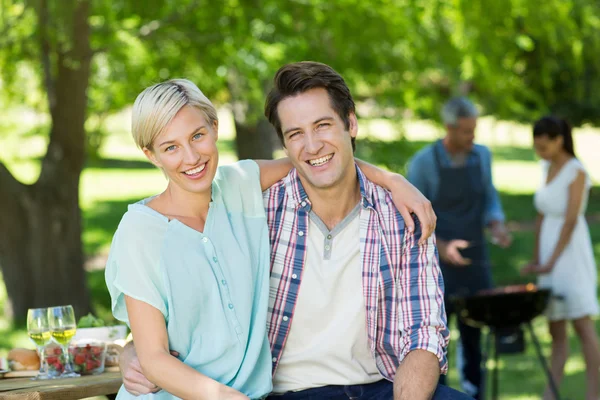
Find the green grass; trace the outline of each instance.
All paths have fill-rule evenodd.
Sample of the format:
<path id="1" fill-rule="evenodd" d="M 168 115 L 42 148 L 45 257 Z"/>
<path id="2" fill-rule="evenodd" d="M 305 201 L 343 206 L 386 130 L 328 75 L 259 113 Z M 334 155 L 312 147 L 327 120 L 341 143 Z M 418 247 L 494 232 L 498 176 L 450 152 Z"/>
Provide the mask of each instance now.
<path id="1" fill-rule="evenodd" d="M 83 216 L 83 245 L 89 261 L 88 281 L 96 314 L 106 320 L 111 320 L 110 299 L 104 283 L 103 263 L 114 232 L 128 204 L 161 191 L 167 184 L 162 174 L 148 163 L 123 132 L 126 126 L 117 121 L 111 121 L 111 129 L 116 133 L 109 138 L 102 159 L 89 163 L 83 173 L 81 183 L 81 204 Z M 520 277 L 519 268 L 530 259 L 533 246 L 533 232 L 527 229 L 535 215 L 532 200 L 532 194 L 540 179 L 539 165 L 531 148 L 531 141 L 527 127 L 482 119 L 478 131 L 479 141 L 490 146 L 494 156 L 494 177 L 508 219 L 521 229 L 513 233 L 515 239 L 510 249 L 504 250 L 491 246 L 495 280 L 499 285 L 530 281 L 533 277 Z M 411 154 L 437 137 L 440 130 L 423 121 L 405 124 L 406 137 L 401 138 L 382 121 L 369 123 L 362 123 L 357 152 L 358 157 L 396 171 L 403 171 Z M 532 345 L 528 342 L 527 354 L 500 356 L 500 386 L 503 399 L 537 399 L 544 388 L 545 379 L 535 360 Z M 35 180 L 39 171 L 39 160 L 45 141 L 30 134 L 34 128 L 27 126 L 27 131 L 14 133 L 9 137 L 0 135 L 0 157 L 20 180 L 29 183 Z M 584 364 L 576 337 L 571 333 L 572 356 L 567 366 L 567 376 L 561 390 L 564 396 L 573 399 L 583 398 L 584 376 Z M 600 141 L 598 131 L 587 130 L 579 131 L 576 138 L 578 154 L 596 181 L 600 179 L 600 158 L 596 156 Z M 10 348 L 20 346 L 30 347 L 23 327 L 15 327 L 0 314 L 0 356 Z M 235 160 L 231 132 L 221 132 L 219 144 L 221 163 L 229 163 Z M 542 342 L 544 352 L 548 357 L 550 340 L 543 317 L 535 320 L 535 327 Z M 600 187 L 596 186 L 592 191 L 588 214 L 600 214 Z M 600 262 L 600 224 L 592 224 L 591 229 L 596 258 Z M 0 284 L 0 313 L 6 301 L 4 286 Z M 450 382 L 456 386 L 456 370 L 450 369 Z M 455 342 L 451 341 L 450 353 L 452 361 Z M 456 337 L 457 333 L 454 329 L 452 335 Z"/>

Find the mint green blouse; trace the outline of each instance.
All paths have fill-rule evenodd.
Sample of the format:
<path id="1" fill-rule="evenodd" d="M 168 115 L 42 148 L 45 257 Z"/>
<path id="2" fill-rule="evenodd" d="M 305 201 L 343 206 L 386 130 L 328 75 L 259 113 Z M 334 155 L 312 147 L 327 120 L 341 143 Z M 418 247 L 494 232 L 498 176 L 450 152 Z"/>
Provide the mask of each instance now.
<path id="1" fill-rule="evenodd" d="M 174 219 L 170 221 L 164 216 L 145 205 L 150 198 L 129 206 L 114 236 L 106 268 L 105 277 L 112 301 L 112 310 L 115 318 L 129 324 L 124 295 L 145 302 L 159 310 L 164 316 L 168 332 L 170 349 L 179 352 L 181 361 L 207 376 L 240 391 L 252 399 L 261 398 L 271 392 L 271 355 L 266 333 L 269 281 L 269 262 L 270 252 L 266 220 L 261 193 L 258 164 L 247 160 L 228 166 L 219 167 L 212 185 L 212 200 L 203 234 Z M 176 397 L 164 391 L 146 398 L 159 399 L 171 399 Z M 122 386 L 117 399 L 140 398 L 130 395 Z"/>

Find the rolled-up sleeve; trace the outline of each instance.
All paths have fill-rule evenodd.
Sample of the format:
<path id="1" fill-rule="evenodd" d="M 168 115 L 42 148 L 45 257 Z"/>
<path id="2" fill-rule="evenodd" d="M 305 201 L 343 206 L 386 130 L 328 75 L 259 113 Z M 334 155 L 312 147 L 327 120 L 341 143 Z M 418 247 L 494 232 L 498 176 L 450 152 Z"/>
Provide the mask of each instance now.
<path id="1" fill-rule="evenodd" d="M 446 355 L 449 338 L 449 331 L 447 325 L 447 318 L 444 303 L 444 287 L 435 240 L 434 234 L 422 245 L 417 245 L 421 235 L 420 224 L 416 224 L 415 234 L 407 234 L 403 244 L 402 275 L 398 289 L 400 336 L 400 348 L 399 363 L 403 360 L 409 352 L 417 349 L 429 351 L 437 356 L 441 372 L 445 374 L 448 370 Z"/>

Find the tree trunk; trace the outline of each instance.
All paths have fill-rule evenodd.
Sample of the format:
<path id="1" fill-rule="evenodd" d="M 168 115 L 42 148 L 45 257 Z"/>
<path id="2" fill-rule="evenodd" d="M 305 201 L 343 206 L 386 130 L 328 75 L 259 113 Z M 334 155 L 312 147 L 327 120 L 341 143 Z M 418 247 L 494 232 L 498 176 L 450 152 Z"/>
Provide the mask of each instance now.
<path id="1" fill-rule="evenodd" d="M 83 266 L 80 211 L 78 205 L 78 191 L 79 171 L 73 171 L 54 185 L 46 185 L 20 186 L 19 190 L 8 198 L 1 196 L 4 200 L 0 210 L 0 261 L 11 307 L 11 313 L 16 320 L 24 320 L 28 308 L 70 304 L 74 306 L 78 316 L 90 311 L 89 296 Z"/>
<path id="2" fill-rule="evenodd" d="M 237 153 L 239 159 L 272 159 L 274 149 L 278 144 L 279 140 L 274 129 L 268 121 L 262 114 L 262 103 L 252 99 L 245 101 L 239 100 L 247 98 L 249 87 L 246 76 L 238 71 L 236 68 L 230 68 L 227 82 L 229 91 L 233 99 L 235 99 L 232 103 L 232 111 L 236 132 L 236 136 L 235 141 Z M 262 85 L 266 94 L 270 82 L 266 81 Z"/>
<path id="3" fill-rule="evenodd" d="M 67 52 L 49 48 L 47 39 L 42 38 L 42 57 L 44 64 L 53 59 L 57 67 L 46 69 L 46 83 L 52 123 L 48 148 L 42 163 L 40 177 L 35 184 L 28 186 L 17 182 L 0 162 L 0 262 L 14 318 L 19 321 L 25 319 L 28 308 L 73 304 L 77 317 L 90 311 L 90 303 L 83 263 L 83 252 L 81 240 L 81 214 L 79 206 L 79 182 L 85 155 L 85 131 L 84 127 L 87 105 L 87 88 L 89 81 L 91 55 L 88 20 L 89 0 L 70 0 L 72 15 L 72 35 Z M 44 32 L 43 25 L 48 23 L 46 4 L 42 1 L 38 16 L 43 36 Z M 56 70 L 55 77 L 48 74 Z"/>
<path id="4" fill-rule="evenodd" d="M 238 122 L 235 118 L 236 138 L 236 144 L 237 154 L 239 159 L 272 159 L 277 139 L 275 131 L 270 124 L 265 118 L 262 118 L 255 124 L 250 125 Z"/>

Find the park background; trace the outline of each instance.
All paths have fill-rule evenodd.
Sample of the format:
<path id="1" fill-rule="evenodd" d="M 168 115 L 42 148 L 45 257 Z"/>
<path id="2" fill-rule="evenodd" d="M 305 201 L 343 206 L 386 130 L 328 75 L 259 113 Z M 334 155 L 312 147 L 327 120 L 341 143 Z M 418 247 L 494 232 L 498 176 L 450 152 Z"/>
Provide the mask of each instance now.
<path id="1" fill-rule="evenodd" d="M 594 0 L 500 1 L 464 0 L 297 0 L 147 1 L 111 0 L 0 0 L 0 280 L 0 357 L 13 347 L 30 347 L 23 322 L 28 307 L 73 303 L 79 317 L 90 311 L 110 322 L 110 301 L 104 282 L 103 270 L 113 233 L 128 204 L 163 190 L 167 182 L 134 145 L 130 135 L 130 105 L 144 87 L 169 78 L 184 77 L 192 80 L 218 105 L 220 118 L 220 162 L 225 165 L 238 159 L 280 157 L 283 153 L 275 136 L 262 115 L 263 102 L 276 69 L 288 62 L 311 60 L 328 63 L 345 77 L 355 97 L 359 119 L 358 157 L 401 174 L 412 154 L 443 135 L 438 109 L 452 95 L 467 95 L 482 109 L 475 140 L 493 150 L 493 175 L 515 240 L 509 250 L 492 249 L 496 284 L 527 282 L 533 278 L 519 276 L 518 269 L 532 257 L 534 210 L 531 197 L 540 182 L 541 169 L 532 149 L 531 123 L 548 112 L 568 119 L 574 126 L 576 152 L 594 180 L 587 214 L 597 262 L 600 258 L 600 107 L 600 4 Z M 503 399 L 538 399 L 545 382 L 530 343 L 526 354 L 500 358 L 500 387 Z M 584 397 L 584 361 L 574 336 L 571 332 L 572 356 L 567 364 L 562 393 L 571 399 Z M 549 337 L 543 317 L 534 322 L 549 356 Z M 456 386 L 456 369 L 450 369 L 451 383 Z"/>

